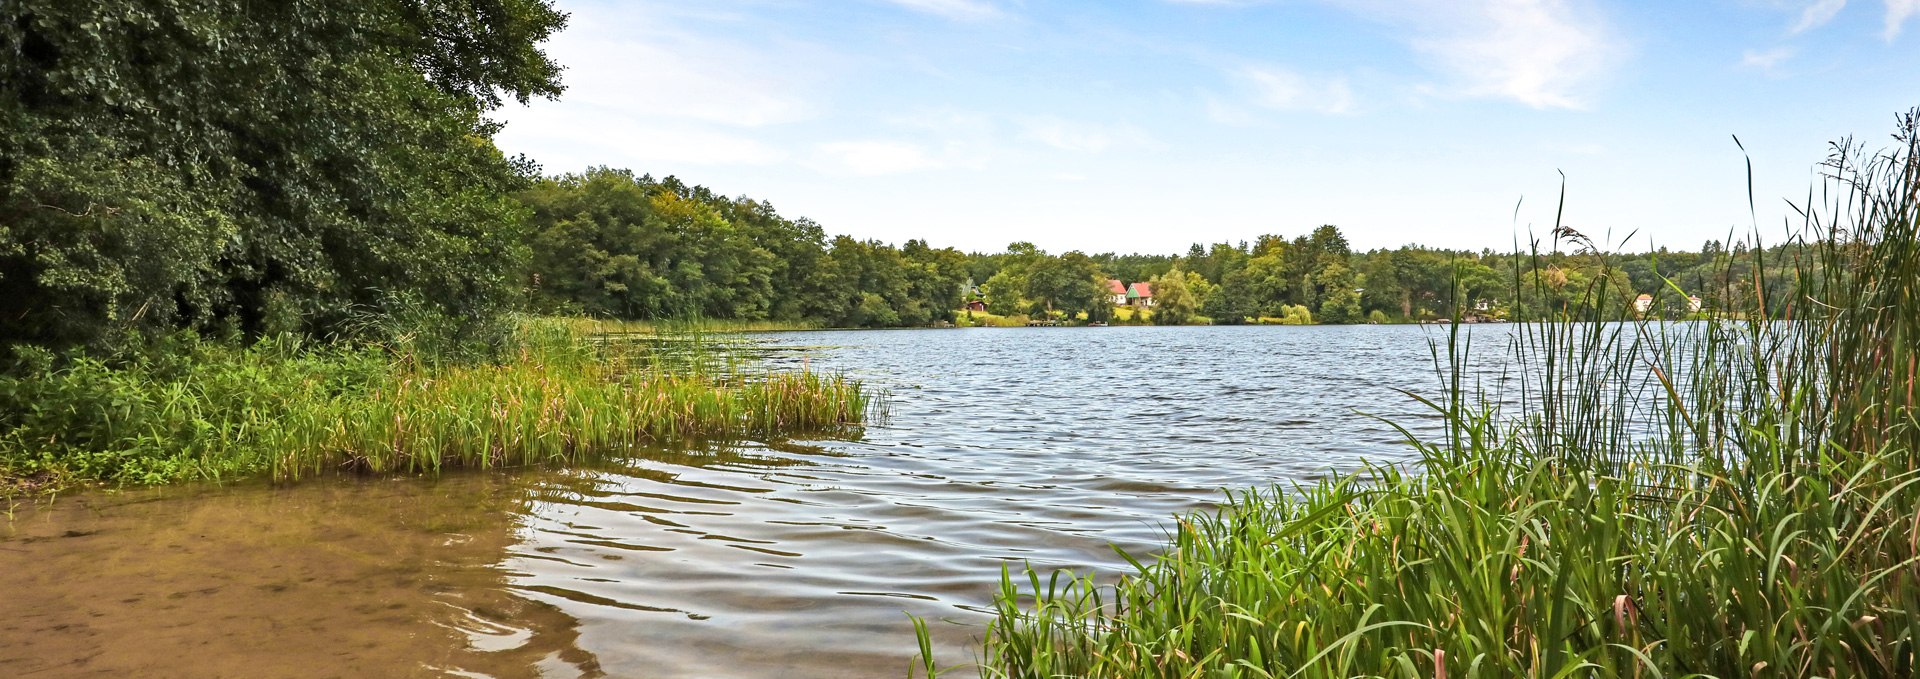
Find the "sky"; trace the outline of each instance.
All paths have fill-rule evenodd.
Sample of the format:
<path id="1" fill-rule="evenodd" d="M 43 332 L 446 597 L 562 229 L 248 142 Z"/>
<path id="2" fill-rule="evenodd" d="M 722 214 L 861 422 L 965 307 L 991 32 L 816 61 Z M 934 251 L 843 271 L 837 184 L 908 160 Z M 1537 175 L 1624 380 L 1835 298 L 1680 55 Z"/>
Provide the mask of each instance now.
<path id="1" fill-rule="evenodd" d="M 566 94 L 497 112 L 506 125 L 496 141 L 507 154 L 527 154 L 552 175 L 611 165 L 768 201 L 789 218 L 809 217 L 834 234 L 991 252 L 1023 240 L 1049 251 L 1183 253 L 1191 243 L 1250 241 L 1269 233 L 1292 237 L 1332 223 L 1359 249 L 1413 245 L 1504 250 L 1552 228 L 1564 194 L 1564 223 L 1612 246 L 1690 249 L 1731 234 L 1779 241 L 1794 202 L 1804 203 L 1831 141 L 1850 136 L 1877 146 L 1889 141 L 1896 114 L 1920 104 L 1920 0 L 556 0 L 571 24 L 545 47 L 565 71 Z"/>

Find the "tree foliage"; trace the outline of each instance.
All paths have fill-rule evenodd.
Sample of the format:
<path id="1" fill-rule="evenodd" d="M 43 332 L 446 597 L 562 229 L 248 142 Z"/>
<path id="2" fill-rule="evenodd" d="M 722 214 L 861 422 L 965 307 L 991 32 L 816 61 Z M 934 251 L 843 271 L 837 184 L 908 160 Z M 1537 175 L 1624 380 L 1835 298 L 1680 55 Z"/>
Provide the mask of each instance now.
<path id="1" fill-rule="evenodd" d="M 936 249 L 917 239 L 899 247 L 841 236 L 828 242 L 821 227 L 810 221 L 783 218 L 770 204 L 746 198 L 729 198 L 671 177 L 659 180 L 609 168 L 545 179 L 521 196 L 533 214 L 530 242 L 533 253 L 529 282 L 537 308 L 617 319 L 700 318 L 785 321 L 814 320 L 837 326 L 872 327 L 915 326 L 950 320 L 961 302 L 967 273 L 966 257 L 953 249 Z"/>
<path id="2" fill-rule="evenodd" d="M 527 168 L 502 156 L 489 139 L 498 126 L 483 116 L 505 98 L 521 100 L 560 93 L 559 70 L 537 47 L 566 21 L 546 0 L 297 0 L 239 3 L 210 0 L 12 0 L 0 6 L 0 307 L 0 345 L 110 348 L 137 337 L 182 327 L 257 336 L 275 331 L 340 334 L 369 314 L 426 313 L 480 321 L 456 326 L 469 334 L 515 304 L 522 209 L 508 194 L 522 184 Z"/>
<path id="3" fill-rule="evenodd" d="M 1175 267 L 1165 274 L 1155 278 L 1151 283 L 1155 304 L 1151 316 L 1155 325 L 1183 325 L 1193 321 L 1201 304 L 1195 283 L 1204 284 L 1204 278 L 1194 272 L 1187 272 Z"/>

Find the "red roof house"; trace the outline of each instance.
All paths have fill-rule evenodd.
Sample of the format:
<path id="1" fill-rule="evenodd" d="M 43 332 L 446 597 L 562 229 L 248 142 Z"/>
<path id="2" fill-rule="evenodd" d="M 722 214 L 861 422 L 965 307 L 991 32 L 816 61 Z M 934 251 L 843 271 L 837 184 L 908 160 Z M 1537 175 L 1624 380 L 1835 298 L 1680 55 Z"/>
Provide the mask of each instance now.
<path id="1" fill-rule="evenodd" d="M 1153 305 L 1153 298 L 1150 283 L 1144 282 L 1135 282 L 1127 289 L 1127 296 L 1133 305 L 1137 307 L 1148 307 Z"/>

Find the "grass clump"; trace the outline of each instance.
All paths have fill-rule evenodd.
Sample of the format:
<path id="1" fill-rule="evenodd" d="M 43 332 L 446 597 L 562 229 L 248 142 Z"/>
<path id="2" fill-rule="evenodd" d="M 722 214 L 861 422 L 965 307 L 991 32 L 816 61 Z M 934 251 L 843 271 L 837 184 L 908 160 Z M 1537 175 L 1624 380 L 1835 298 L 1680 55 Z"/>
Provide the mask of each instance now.
<path id="1" fill-rule="evenodd" d="M 581 317 L 546 318 L 546 322 L 563 324 L 576 332 L 586 335 L 657 334 L 683 335 L 700 334 L 799 331 L 823 329 L 824 324 L 813 320 L 785 321 L 699 318 L 654 320 L 650 321 L 587 318 Z"/>
<path id="2" fill-rule="evenodd" d="M 863 423 L 873 399 L 857 381 L 806 371 L 773 372 L 718 355 L 705 341 L 594 341 L 559 322 L 529 322 L 513 349 L 494 362 L 441 364 L 376 346 L 304 346 L 292 341 L 265 342 L 245 348 L 183 336 L 141 358 L 112 363 L 80 356 L 55 366 L 52 357 L 29 357 L 40 364 L 0 382 L 0 479 L 16 490 L 87 483 L 157 483 L 266 474 L 281 481 L 330 470 L 416 473 L 447 469 L 578 462 L 621 454 L 635 445 L 824 432 Z"/>
<path id="3" fill-rule="evenodd" d="M 1822 202 L 1800 206 L 1812 238 L 1767 250 L 1797 273 L 1789 290 L 1728 276 L 1728 286 L 1746 285 L 1748 308 L 1702 322 L 1678 324 L 1633 320 L 1612 274 L 1595 277 L 1587 311 L 1540 315 L 1515 328 L 1510 374 L 1520 393 L 1485 393 L 1467 370 L 1472 341 L 1456 327 L 1437 361 L 1446 380 L 1446 396 L 1428 402 L 1447 424 L 1439 441 L 1417 441 L 1418 461 L 1408 467 L 1374 466 L 1309 485 L 1231 493 L 1219 510 L 1182 517 L 1164 552 L 1111 585 L 1069 574 L 1004 576 L 979 668 L 989 677 L 1914 677 L 1920 617 L 1920 238 L 1915 229 L 1920 190 L 1920 119 L 1908 115 L 1894 151 L 1870 156 L 1849 143 L 1836 146 Z M 1590 246 L 1578 233 L 1558 228 L 1555 237 Z"/>
<path id="4" fill-rule="evenodd" d="M 1004 316 L 982 311 L 963 311 L 957 311 L 954 323 L 958 327 L 1025 327 L 1030 318 L 1024 314 L 1017 314 Z"/>

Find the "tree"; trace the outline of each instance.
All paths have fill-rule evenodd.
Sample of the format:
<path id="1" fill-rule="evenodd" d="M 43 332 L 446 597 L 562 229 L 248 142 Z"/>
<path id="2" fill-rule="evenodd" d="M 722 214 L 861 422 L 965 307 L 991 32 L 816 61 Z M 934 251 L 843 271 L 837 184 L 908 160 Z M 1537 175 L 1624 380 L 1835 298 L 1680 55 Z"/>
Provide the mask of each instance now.
<path id="1" fill-rule="evenodd" d="M 0 344 L 110 349 L 134 338 L 183 327 L 256 336 L 282 331 L 330 334 L 362 328 L 364 315 L 426 312 L 458 320 L 456 334 L 477 336 L 517 303 L 523 211 L 508 195 L 524 185 L 529 165 L 505 158 L 489 140 L 499 126 L 483 117 L 504 100 L 559 94 L 558 68 L 537 47 L 567 19 L 545 0 L 302 0 L 260 3 L 9 0 L 0 11 L 0 198 Z"/>
<path id="2" fill-rule="evenodd" d="M 1344 264 L 1335 262 L 1330 264 L 1315 277 L 1315 283 L 1323 290 L 1320 311 L 1321 323 L 1346 324 L 1362 322 L 1364 317 L 1359 294 L 1356 290 L 1354 273 Z"/>
<path id="3" fill-rule="evenodd" d="M 1065 312 L 1069 317 L 1104 305 L 1105 277 L 1095 262 L 1083 253 L 1074 250 L 1058 257 L 1040 257 L 1033 262 L 1028 271 L 1025 293 L 1035 313 Z"/>
<path id="4" fill-rule="evenodd" d="M 1227 275 L 1223 282 L 1202 304 L 1201 311 L 1217 324 L 1233 325 L 1243 323 L 1247 318 L 1259 315 L 1259 300 L 1256 295 L 1255 271 L 1243 269 Z"/>
<path id="5" fill-rule="evenodd" d="M 1155 304 L 1152 314 L 1152 320 L 1157 325 L 1183 325 L 1192 321 L 1199 306 L 1193 291 L 1189 288 L 1190 274 L 1176 267 L 1164 275 L 1153 279 L 1151 283 Z"/>
<path id="6" fill-rule="evenodd" d="M 1024 313 L 1027 307 L 1022 296 L 1027 286 L 1026 279 L 1023 273 L 1006 269 L 1002 269 L 981 286 L 986 297 L 989 312 L 1003 316 Z"/>

